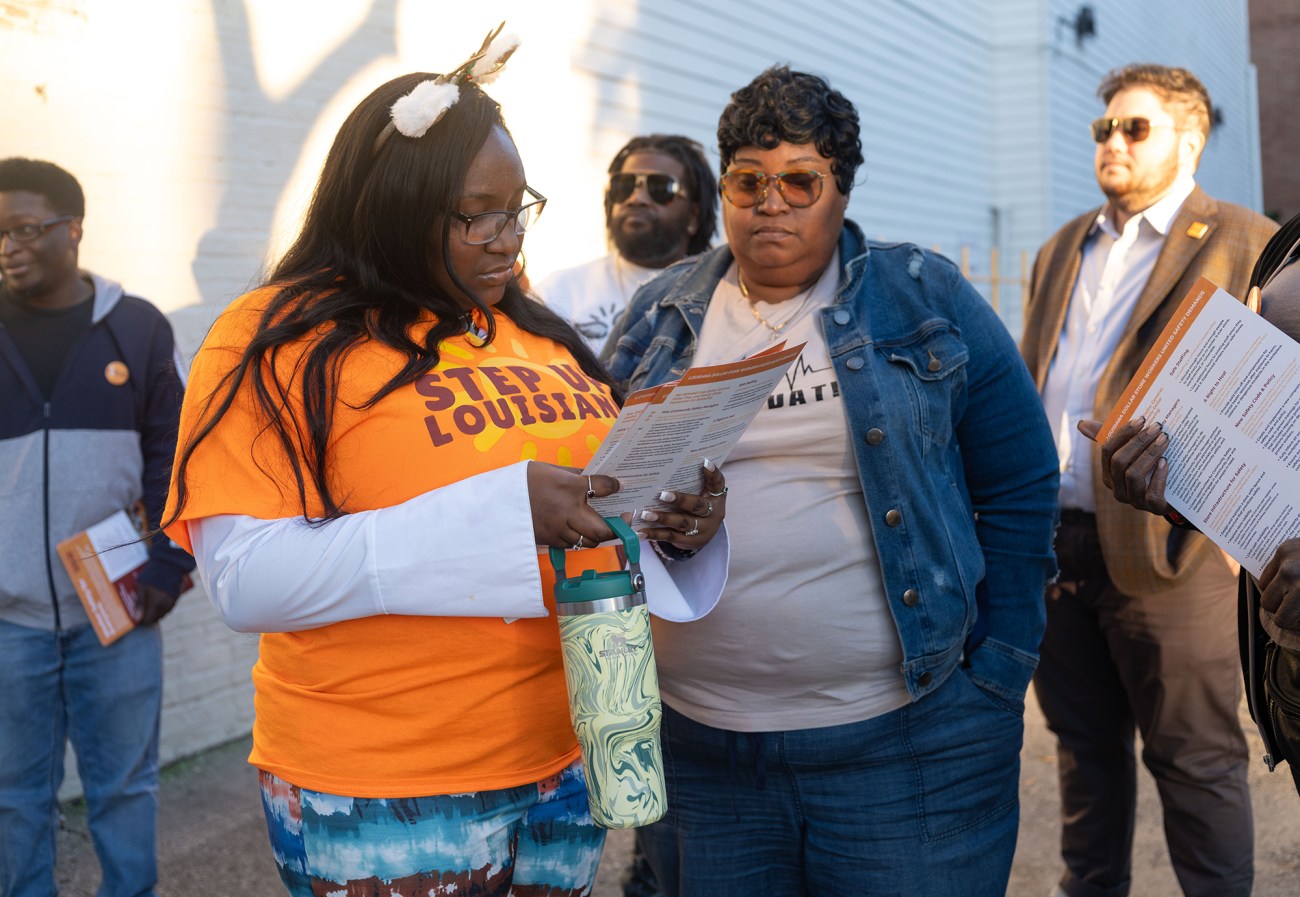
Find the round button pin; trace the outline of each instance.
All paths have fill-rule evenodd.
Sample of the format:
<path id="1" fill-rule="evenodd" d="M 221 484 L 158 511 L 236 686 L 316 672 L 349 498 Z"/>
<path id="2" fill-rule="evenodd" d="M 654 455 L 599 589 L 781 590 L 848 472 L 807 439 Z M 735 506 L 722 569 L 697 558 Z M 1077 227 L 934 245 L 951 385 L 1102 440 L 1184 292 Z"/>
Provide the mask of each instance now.
<path id="1" fill-rule="evenodd" d="M 121 386 L 128 382 L 130 375 L 128 367 L 122 361 L 112 361 L 105 367 L 104 376 L 108 383 L 114 386 Z"/>

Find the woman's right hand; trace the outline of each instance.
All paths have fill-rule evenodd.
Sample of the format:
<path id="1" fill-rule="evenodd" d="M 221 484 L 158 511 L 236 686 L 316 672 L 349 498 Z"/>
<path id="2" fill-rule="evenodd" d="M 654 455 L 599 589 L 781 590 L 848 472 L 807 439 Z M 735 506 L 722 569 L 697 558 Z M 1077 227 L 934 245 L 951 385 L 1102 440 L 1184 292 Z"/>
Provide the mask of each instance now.
<path id="1" fill-rule="evenodd" d="M 617 537 L 601 516 L 588 503 L 589 497 L 604 497 L 618 492 L 620 487 L 617 479 L 604 475 L 585 476 L 565 467 L 534 461 L 528 464 L 527 478 L 536 544 L 569 549 L 594 546 Z"/>

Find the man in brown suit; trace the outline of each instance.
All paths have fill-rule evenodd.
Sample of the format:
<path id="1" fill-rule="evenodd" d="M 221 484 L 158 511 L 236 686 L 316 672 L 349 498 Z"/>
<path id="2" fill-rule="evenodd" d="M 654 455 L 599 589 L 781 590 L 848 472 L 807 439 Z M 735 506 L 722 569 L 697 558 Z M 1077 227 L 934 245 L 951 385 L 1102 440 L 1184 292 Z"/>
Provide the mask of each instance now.
<path id="1" fill-rule="evenodd" d="M 1244 296 L 1253 264 L 1276 225 L 1249 210 L 1210 198 L 1192 180 L 1212 124 L 1210 99 L 1202 84 L 1187 70 L 1136 64 L 1110 73 L 1097 91 L 1108 108 L 1093 125 L 1096 178 L 1108 202 L 1068 223 L 1041 248 L 1035 263 L 1022 352 L 1042 394 L 1061 457 L 1061 524 L 1055 545 L 1062 574 L 1047 593 L 1047 628 L 1034 688 L 1058 746 L 1063 816 L 1061 893 L 1070 897 L 1122 897 L 1129 893 L 1136 790 L 1134 727 L 1142 733 L 1144 762 L 1158 784 L 1171 860 L 1185 895 L 1249 895 L 1253 878 L 1253 842 L 1245 742 L 1237 718 L 1240 694 L 1235 627 L 1235 573 L 1207 539 L 1115 501 L 1101 480 L 1099 449 L 1074 429 L 1079 418 L 1103 419 L 1196 278 L 1204 275 L 1238 297 Z"/>

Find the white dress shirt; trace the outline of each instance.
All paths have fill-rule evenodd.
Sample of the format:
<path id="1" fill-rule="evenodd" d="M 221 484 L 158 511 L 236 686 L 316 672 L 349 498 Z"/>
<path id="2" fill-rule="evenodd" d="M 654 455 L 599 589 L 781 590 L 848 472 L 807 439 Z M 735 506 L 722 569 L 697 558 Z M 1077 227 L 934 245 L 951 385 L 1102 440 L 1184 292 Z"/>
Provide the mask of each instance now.
<path id="1" fill-rule="evenodd" d="M 1090 449 L 1091 442 L 1076 430 L 1078 420 L 1096 416 L 1095 399 L 1103 374 L 1127 329 L 1130 317 L 1152 273 L 1172 221 L 1196 185 L 1192 177 L 1179 178 L 1159 201 L 1127 220 L 1121 232 L 1115 227 L 1112 207 L 1109 203 L 1100 211 L 1084 243 L 1079 272 L 1070 299 L 1067 315 L 1043 392 L 1043 403 L 1056 441 L 1060 462 L 1060 507 L 1095 512 Z"/>

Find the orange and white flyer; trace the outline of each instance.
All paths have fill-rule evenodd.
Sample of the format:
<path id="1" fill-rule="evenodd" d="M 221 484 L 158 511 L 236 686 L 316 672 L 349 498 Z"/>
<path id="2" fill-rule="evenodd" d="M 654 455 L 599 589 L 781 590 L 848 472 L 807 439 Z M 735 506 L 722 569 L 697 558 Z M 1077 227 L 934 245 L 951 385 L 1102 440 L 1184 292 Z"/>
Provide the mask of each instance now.
<path id="1" fill-rule="evenodd" d="M 1103 441 L 1134 416 L 1161 422 L 1170 440 L 1165 456 L 1170 465 L 1165 494 L 1168 503 L 1257 578 L 1282 542 L 1300 536 L 1300 345 L 1204 277 L 1185 298 L 1104 423 L 1097 441 Z"/>
<path id="2" fill-rule="evenodd" d="M 705 459 L 722 464 L 793 361 L 799 357 L 805 343 L 787 348 L 782 344 L 737 362 L 689 369 L 677 380 L 628 395 L 622 413 L 582 474 L 606 474 L 620 480 L 620 492 L 590 501 L 593 508 L 605 517 L 632 512 L 634 528 L 640 525 L 639 514 L 641 509 L 669 507 L 656 496 L 663 490 L 698 493 L 701 482 L 701 465 Z"/>
<path id="3" fill-rule="evenodd" d="M 126 510 L 122 510 L 57 545 L 57 551 L 102 645 L 108 645 L 134 628 L 137 596 L 136 573 L 148 559 L 147 549 L 140 539 L 140 531 Z"/>

